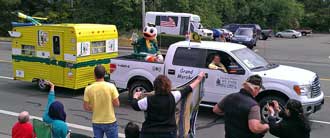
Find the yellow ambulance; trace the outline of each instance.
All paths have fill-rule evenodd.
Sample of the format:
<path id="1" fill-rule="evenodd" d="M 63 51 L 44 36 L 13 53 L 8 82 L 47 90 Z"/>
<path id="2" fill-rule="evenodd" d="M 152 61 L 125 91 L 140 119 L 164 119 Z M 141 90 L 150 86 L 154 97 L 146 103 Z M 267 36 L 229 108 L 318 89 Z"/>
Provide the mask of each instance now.
<path id="1" fill-rule="evenodd" d="M 93 70 L 96 65 L 101 64 L 105 66 L 108 74 L 110 74 L 110 68 L 109 64 L 111 59 L 118 56 L 118 33 L 115 25 L 89 24 L 42 24 L 44 25 L 32 26 L 25 26 L 15 27 L 8 33 L 13 37 L 12 44 L 12 59 L 14 80 L 37 82 L 40 89 L 47 89 L 43 80 L 50 80 L 57 86 L 73 89 L 78 89 L 83 88 L 95 81 L 94 80 Z"/>

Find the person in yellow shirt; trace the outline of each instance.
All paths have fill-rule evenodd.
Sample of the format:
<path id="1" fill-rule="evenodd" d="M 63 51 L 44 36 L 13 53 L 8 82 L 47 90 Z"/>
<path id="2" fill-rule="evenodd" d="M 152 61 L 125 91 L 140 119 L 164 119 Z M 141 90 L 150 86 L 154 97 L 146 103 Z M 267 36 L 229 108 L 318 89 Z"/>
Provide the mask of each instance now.
<path id="1" fill-rule="evenodd" d="M 208 65 L 209 70 L 210 69 L 217 70 L 221 70 L 226 73 L 227 73 L 227 71 L 225 67 L 221 62 L 221 59 L 219 55 L 215 55 L 213 58 L 212 62 Z"/>
<path id="2" fill-rule="evenodd" d="M 103 138 L 104 134 L 106 134 L 107 138 L 118 138 L 118 126 L 116 120 L 115 114 L 114 107 L 119 107 L 120 103 L 118 98 L 119 94 L 116 87 L 112 84 L 104 81 L 104 76 L 106 71 L 104 67 L 101 65 L 97 65 L 94 70 L 94 74 L 96 82 L 95 82 L 91 85 L 85 88 L 84 97 L 84 102 L 83 106 L 86 111 L 91 111 L 92 113 L 92 119 L 94 136 L 97 138 Z"/>

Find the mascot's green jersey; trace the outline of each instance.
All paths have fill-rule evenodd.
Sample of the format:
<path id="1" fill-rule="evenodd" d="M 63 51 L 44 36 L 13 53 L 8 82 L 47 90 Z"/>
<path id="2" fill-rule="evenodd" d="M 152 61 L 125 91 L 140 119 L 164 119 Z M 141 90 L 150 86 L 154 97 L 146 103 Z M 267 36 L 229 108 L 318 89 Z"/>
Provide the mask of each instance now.
<path id="1" fill-rule="evenodd" d="M 147 53 L 154 54 L 159 53 L 159 50 L 157 45 L 157 41 L 155 40 L 147 40 L 144 38 L 140 38 L 137 43 L 138 43 L 137 48 L 137 53 Z"/>

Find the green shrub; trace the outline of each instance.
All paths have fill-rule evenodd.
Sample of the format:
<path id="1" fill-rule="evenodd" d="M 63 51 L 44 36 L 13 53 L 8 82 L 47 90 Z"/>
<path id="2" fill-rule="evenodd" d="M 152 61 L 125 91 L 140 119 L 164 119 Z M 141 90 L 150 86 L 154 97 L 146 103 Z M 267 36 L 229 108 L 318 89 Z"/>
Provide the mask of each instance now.
<path id="1" fill-rule="evenodd" d="M 177 35 L 165 34 L 161 34 L 157 35 L 158 46 L 162 49 L 166 49 L 172 44 L 177 42 L 186 40 L 185 36 L 181 35 Z M 205 41 L 212 41 L 212 38 L 208 37 L 202 37 L 202 40 Z"/>

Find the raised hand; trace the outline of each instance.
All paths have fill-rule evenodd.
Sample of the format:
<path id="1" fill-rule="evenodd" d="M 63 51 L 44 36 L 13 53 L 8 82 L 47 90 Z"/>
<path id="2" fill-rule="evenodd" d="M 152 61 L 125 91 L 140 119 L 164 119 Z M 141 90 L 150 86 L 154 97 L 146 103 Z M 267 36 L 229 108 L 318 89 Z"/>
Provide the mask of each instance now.
<path id="1" fill-rule="evenodd" d="M 271 102 L 274 104 L 274 108 L 276 112 L 280 112 L 281 111 L 278 101 L 274 100 Z"/>
<path id="2" fill-rule="evenodd" d="M 138 99 L 140 97 L 141 97 L 142 92 L 135 92 L 133 96 L 133 98 Z"/>

